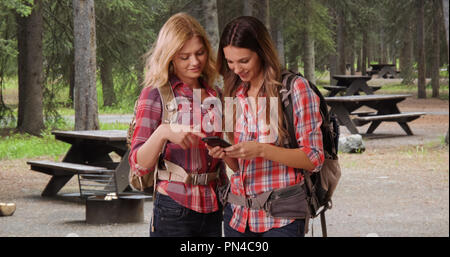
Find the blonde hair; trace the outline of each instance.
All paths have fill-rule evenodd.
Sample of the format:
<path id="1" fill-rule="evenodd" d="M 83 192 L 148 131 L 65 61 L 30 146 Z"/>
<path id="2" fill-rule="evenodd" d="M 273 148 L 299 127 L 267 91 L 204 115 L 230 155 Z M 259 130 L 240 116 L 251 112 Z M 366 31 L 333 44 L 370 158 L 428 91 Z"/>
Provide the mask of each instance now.
<path id="1" fill-rule="evenodd" d="M 171 63 L 176 53 L 181 50 L 185 43 L 193 37 L 198 36 L 202 41 L 205 47 L 208 57 L 202 75 L 205 82 L 212 87 L 217 76 L 217 72 L 215 66 L 215 58 L 212 53 L 211 46 L 204 29 L 196 19 L 185 13 L 177 13 L 169 18 L 160 30 L 156 41 L 148 52 L 144 55 L 145 61 L 145 77 L 143 83 L 145 87 L 149 87 L 157 88 L 162 86 L 168 82 L 169 76 L 173 71 L 173 67 Z"/>

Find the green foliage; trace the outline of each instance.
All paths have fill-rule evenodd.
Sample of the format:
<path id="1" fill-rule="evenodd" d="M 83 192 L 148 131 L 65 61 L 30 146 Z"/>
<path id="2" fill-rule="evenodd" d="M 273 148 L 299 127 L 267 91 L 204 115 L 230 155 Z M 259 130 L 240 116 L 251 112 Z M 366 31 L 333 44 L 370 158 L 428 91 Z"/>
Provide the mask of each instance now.
<path id="1" fill-rule="evenodd" d="M 32 158 L 38 156 L 52 156 L 55 158 L 62 155 L 69 149 L 70 145 L 66 143 L 59 141 L 55 140 L 54 136 L 50 132 L 46 131 L 41 134 L 41 137 L 37 137 L 26 134 L 11 134 L 1 137 L 0 144 L 0 160 L 14 159 L 23 158 Z"/>
<path id="2" fill-rule="evenodd" d="M 0 51 L 2 54 L 3 55 L 2 58 L 9 58 L 17 56 L 18 53 L 16 48 L 15 47 L 16 44 L 15 40 L 9 40 L 0 38 Z"/>
<path id="3" fill-rule="evenodd" d="M 2 5 L 7 8 L 18 13 L 19 14 L 23 17 L 25 17 L 31 14 L 33 6 L 33 0 L 2 0 L 0 3 L 0 10 L 2 6 Z"/>

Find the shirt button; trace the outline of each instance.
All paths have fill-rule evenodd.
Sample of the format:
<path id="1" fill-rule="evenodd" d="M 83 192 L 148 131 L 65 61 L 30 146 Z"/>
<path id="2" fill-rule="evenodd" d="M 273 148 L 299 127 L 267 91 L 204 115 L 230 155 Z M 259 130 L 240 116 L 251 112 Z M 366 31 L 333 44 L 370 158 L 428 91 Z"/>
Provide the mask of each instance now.
<path id="1" fill-rule="evenodd" d="M 211 162 L 208 162 L 207 165 L 210 166 L 211 166 Z"/>

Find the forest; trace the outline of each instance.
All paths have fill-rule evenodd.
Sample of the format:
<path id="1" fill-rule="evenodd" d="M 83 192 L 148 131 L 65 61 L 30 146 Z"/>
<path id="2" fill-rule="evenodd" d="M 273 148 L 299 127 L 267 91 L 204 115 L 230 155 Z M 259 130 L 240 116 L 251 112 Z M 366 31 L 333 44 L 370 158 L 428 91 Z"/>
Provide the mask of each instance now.
<path id="1" fill-rule="evenodd" d="M 76 130 L 99 129 L 97 112 L 110 109 L 132 114 L 134 103 L 142 89 L 143 69 L 143 55 L 151 46 L 163 23 L 172 15 L 178 12 L 186 12 L 197 18 L 206 29 L 213 47 L 217 49 L 219 36 L 225 24 L 234 17 L 251 14 L 264 22 L 276 44 L 280 60 L 286 68 L 302 72 L 309 80 L 319 85 L 332 85 L 337 83 L 330 78 L 334 74 L 367 74 L 371 64 L 382 63 L 394 64 L 401 74 L 402 84 L 414 87 L 418 98 L 439 97 L 439 78 L 448 77 L 448 0 L 382 0 L 376 1 L 360 0 L 32 0 L 0 0 L 0 126 L 38 136 L 46 128 L 58 126 L 58 122 L 62 117 L 61 111 L 65 108 L 74 110 Z M 77 55 L 91 62 L 93 67 L 77 67 Z M 77 42 L 88 40 L 89 49 L 77 49 Z M 426 94 L 427 78 L 431 78 L 431 94 Z M 6 91 L 16 94 L 15 101 L 8 101 Z"/>

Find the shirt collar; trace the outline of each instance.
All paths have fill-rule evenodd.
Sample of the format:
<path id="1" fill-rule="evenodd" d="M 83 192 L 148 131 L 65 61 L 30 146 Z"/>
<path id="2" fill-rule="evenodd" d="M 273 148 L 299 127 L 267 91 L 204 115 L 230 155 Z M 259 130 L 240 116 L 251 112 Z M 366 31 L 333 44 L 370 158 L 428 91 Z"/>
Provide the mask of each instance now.
<path id="1" fill-rule="evenodd" d="M 248 87 L 247 83 L 243 83 L 242 81 L 241 85 L 239 85 L 236 91 L 236 97 L 240 97 L 242 98 L 247 97 L 247 92 L 249 87 Z"/>
<path id="2" fill-rule="evenodd" d="M 176 87 L 180 86 L 184 86 L 188 87 L 188 85 L 184 83 L 174 74 L 171 74 L 169 77 L 169 81 L 171 86 L 174 91 Z M 208 94 L 216 96 L 216 91 L 208 85 L 206 81 L 201 77 L 200 76 L 199 80 L 201 84 L 206 90 Z"/>
<path id="3" fill-rule="evenodd" d="M 243 98 L 248 96 L 249 84 L 249 83 L 242 82 L 241 85 L 239 85 L 236 91 L 236 97 L 241 97 Z M 262 91 L 260 90 L 259 94 L 258 92 L 258 97 L 262 97 L 266 96 L 266 94 L 263 87 Z"/>

